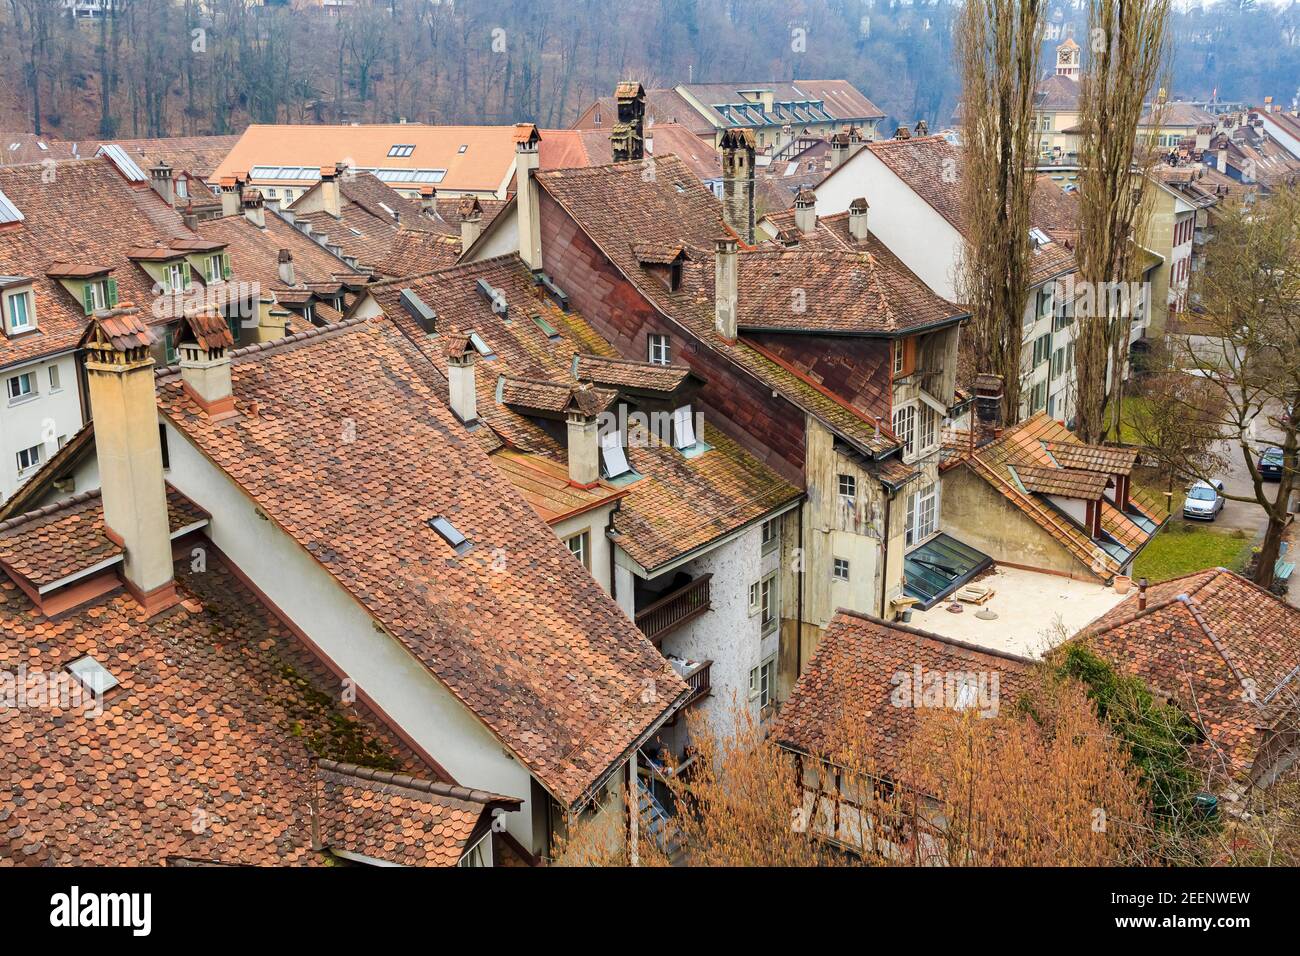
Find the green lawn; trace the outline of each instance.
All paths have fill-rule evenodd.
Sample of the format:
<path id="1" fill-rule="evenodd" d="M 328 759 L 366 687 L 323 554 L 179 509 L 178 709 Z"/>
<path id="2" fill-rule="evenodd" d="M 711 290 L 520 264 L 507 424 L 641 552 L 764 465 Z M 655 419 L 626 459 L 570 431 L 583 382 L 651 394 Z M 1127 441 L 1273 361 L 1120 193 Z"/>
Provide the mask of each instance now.
<path id="1" fill-rule="evenodd" d="M 1243 533 L 1224 533 L 1205 526 L 1186 522 L 1179 518 L 1173 518 L 1145 548 L 1133 565 L 1132 576 L 1135 580 L 1144 577 L 1154 583 L 1208 568 L 1222 566 L 1238 572 L 1244 569 L 1250 557 L 1250 542 Z"/>
<path id="2" fill-rule="evenodd" d="M 1147 403 L 1147 399 L 1134 396 L 1124 396 L 1121 415 L 1120 441 L 1125 444 L 1137 445 L 1141 444 L 1134 428 L 1133 423 L 1135 417 Z"/>

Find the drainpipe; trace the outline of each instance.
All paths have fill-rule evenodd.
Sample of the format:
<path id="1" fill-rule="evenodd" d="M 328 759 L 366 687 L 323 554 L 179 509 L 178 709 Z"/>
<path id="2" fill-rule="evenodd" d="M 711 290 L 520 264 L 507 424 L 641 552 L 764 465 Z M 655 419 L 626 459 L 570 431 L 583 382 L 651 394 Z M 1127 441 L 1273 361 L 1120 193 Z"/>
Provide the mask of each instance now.
<path id="1" fill-rule="evenodd" d="M 614 530 L 614 518 L 621 508 L 621 499 L 618 499 L 611 510 L 605 530 L 606 538 L 609 545 L 609 566 L 610 596 L 616 603 L 618 599 L 617 590 L 616 559 L 616 552 L 617 544 L 611 536 Z"/>
<path id="2" fill-rule="evenodd" d="M 796 681 L 801 676 L 802 666 L 802 628 L 804 621 L 804 593 L 805 589 L 807 550 L 804 538 L 804 507 L 805 502 L 800 505 L 798 516 L 798 530 L 799 543 L 802 550 L 801 559 L 799 563 L 798 588 L 798 601 L 796 635 Z"/>
<path id="3" fill-rule="evenodd" d="M 879 616 L 881 620 L 886 620 L 885 615 L 887 584 L 888 553 L 890 534 L 890 523 L 891 511 L 890 502 L 887 498 L 885 516 L 881 572 L 881 588 L 880 611 Z"/>

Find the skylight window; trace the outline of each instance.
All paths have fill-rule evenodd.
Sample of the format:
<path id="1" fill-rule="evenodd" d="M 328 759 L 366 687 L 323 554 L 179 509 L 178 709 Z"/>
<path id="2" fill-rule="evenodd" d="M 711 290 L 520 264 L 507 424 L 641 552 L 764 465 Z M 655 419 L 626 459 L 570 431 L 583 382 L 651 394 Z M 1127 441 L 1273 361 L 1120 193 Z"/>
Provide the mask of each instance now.
<path id="1" fill-rule="evenodd" d="M 697 443 L 691 407 L 687 405 L 674 410 L 672 418 L 673 424 L 673 443 L 678 450 L 691 448 Z"/>
<path id="2" fill-rule="evenodd" d="M 428 520 L 429 526 L 442 537 L 453 550 L 460 556 L 466 553 L 474 546 L 445 516 L 436 516 Z"/>
<path id="3" fill-rule="evenodd" d="M 390 157 L 408 157 L 412 155 L 415 148 L 414 144 L 396 144 L 391 147 L 387 155 Z"/>
<path id="4" fill-rule="evenodd" d="M 547 337 L 551 341 L 555 341 L 560 338 L 560 334 L 541 314 L 532 316 L 532 320 L 537 326 Z"/>
<path id="5" fill-rule="evenodd" d="M 607 478 L 615 478 L 626 473 L 631 470 L 621 440 L 621 435 L 616 431 L 612 431 L 600 437 L 602 456 Z"/>
<path id="6" fill-rule="evenodd" d="M 25 217 L 19 209 L 5 196 L 3 192 L 0 192 L 0 223 L 6 223 L 22 221 Z"/>
<path id="7" fill-rule="evenodd" d="M 491 360 L 496 358 L 495 354 L 477 332 L 470 332 L 469 336 L 471 343 L 480 356 L 486 360 Z"/>
<path id="8" fill-rule="evenodd" d="M 465 154 L 468 148 L 468 144 L 462 144 L 458 150 L 458 154 Z"/>
<path id="9" fill-rule="evenodd" d="M 78 680 L 92 693 L 97 697 L 117 686 L 119 682 L 117 678 L 109 672 L 93 656 L 87 655 L 69 663 L 67 667 L 68 672 Z"/>

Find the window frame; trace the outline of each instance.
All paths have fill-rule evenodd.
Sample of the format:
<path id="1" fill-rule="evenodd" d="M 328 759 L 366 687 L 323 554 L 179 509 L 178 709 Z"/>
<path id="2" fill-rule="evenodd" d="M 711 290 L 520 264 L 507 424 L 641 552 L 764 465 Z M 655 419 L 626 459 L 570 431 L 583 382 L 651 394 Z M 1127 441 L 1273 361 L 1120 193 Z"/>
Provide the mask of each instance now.
<path id="1" fill-rule="evenodd" d="M 903 459 L 910 459 L 915 455 L 916 449 L 915 441 L 916 437 L 916 402 L 909 402 L 896 407 L 890 421 L 895 435 L 903 445 Z"/>
<path id="2" fill-rule="evenodd" d="M 836 556 L 833 557 L 832 572 L 832 580 L 848 583 L 850 581 L 851 565 L 850 560 Z"/>
<path id="3" fill-rule="evenodd" d="M 761 554 L 769 554 L 778 549 L 780 538 L 779 517 L 763 520 L 761 532 Z"/>
<path id="4" fill-rule="evenodd" d="M 577 558 L 586 570 L 591 571 L 590 529 L 585 529 L 580 532 L 566 537 L 564 542 L 569 552 Z M 579 547 L 574 547 L 575 541 Z"/>
<path id="5" fill-rule="evenodd" d="M 53 363 L 48 366 L 47 379 L 49 386 L 50 394 L 57 393 L 62 391 L 61 378 L 61 374 L 57 363 Z"/>
<path id="6" fill-rule="evenodd" d="M 16 451 L 17 470 L 19 475 L 27 474 L 39 468 L 43 463 L 43 444 L 39 444 Z M 25 455 L 28 459 L 28 465 L 23 465 L 23 459 Z"/>
<path id="7" fill-rule="evenodd" d="M 32 288 L 23 289 L 6 293 L 4 297 L 4 327 L 6 334 L 13 335 L 29 333 L 38 329 L 35 308 L 35 300 Z M 20 299 L 23 303 L 24 323 L 16 326 L 13 321 L 14 315 L 14 308 L 13 303 Z"/>
<path id="8" fill-rule="evenodd" d="M 651 364 L 666 366 L 671 364 L 671 338 L 668 334 L 647 333 L 647 361 Z"/>
<path id="9" fill-rule="evenodd" d="M 18 373 L 6 378 L 6 396 L 9 404 L 11 405 L 27 401 L 35 397 L 39 394 L 32 371 Z M 13 383 L 23 383 L 25 380 L 27 387 L 25 391 L 21 390 L 14 392 Z"/>
<path id="10" fill-rule="evenodd" d="M 760 624 L 762 635 L 765 637 L 776 631 L 779 625 L 779 593 L 777 575 L 773 572 L 763 577 L 759 583 Z"/>

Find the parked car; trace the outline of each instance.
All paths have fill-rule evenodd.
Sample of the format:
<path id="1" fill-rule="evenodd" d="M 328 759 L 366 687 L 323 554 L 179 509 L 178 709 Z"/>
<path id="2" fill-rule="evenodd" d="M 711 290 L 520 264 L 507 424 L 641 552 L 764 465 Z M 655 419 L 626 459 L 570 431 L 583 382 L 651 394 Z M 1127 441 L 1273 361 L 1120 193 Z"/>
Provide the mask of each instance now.
<path id="1" fill-rule="evenodd" d="M 1270 447 L 1264 451 L 1259 460 L 1258 467 L 1262 478 L 1280 481 L 1284 462 L 1284 453 L 1282 449 L 1275 447 Z"/>
<path id="2" fill-rule="evenodd" d="M 1189 489 L 1184 503 L 1183 514 L 1185 518 L 1213 521 L 1224 506 L 1225 502 L 1223 495 L 1224 486 L 1222 481 L 1215 479 L 1206 482 L 1198 482 Z"/>

